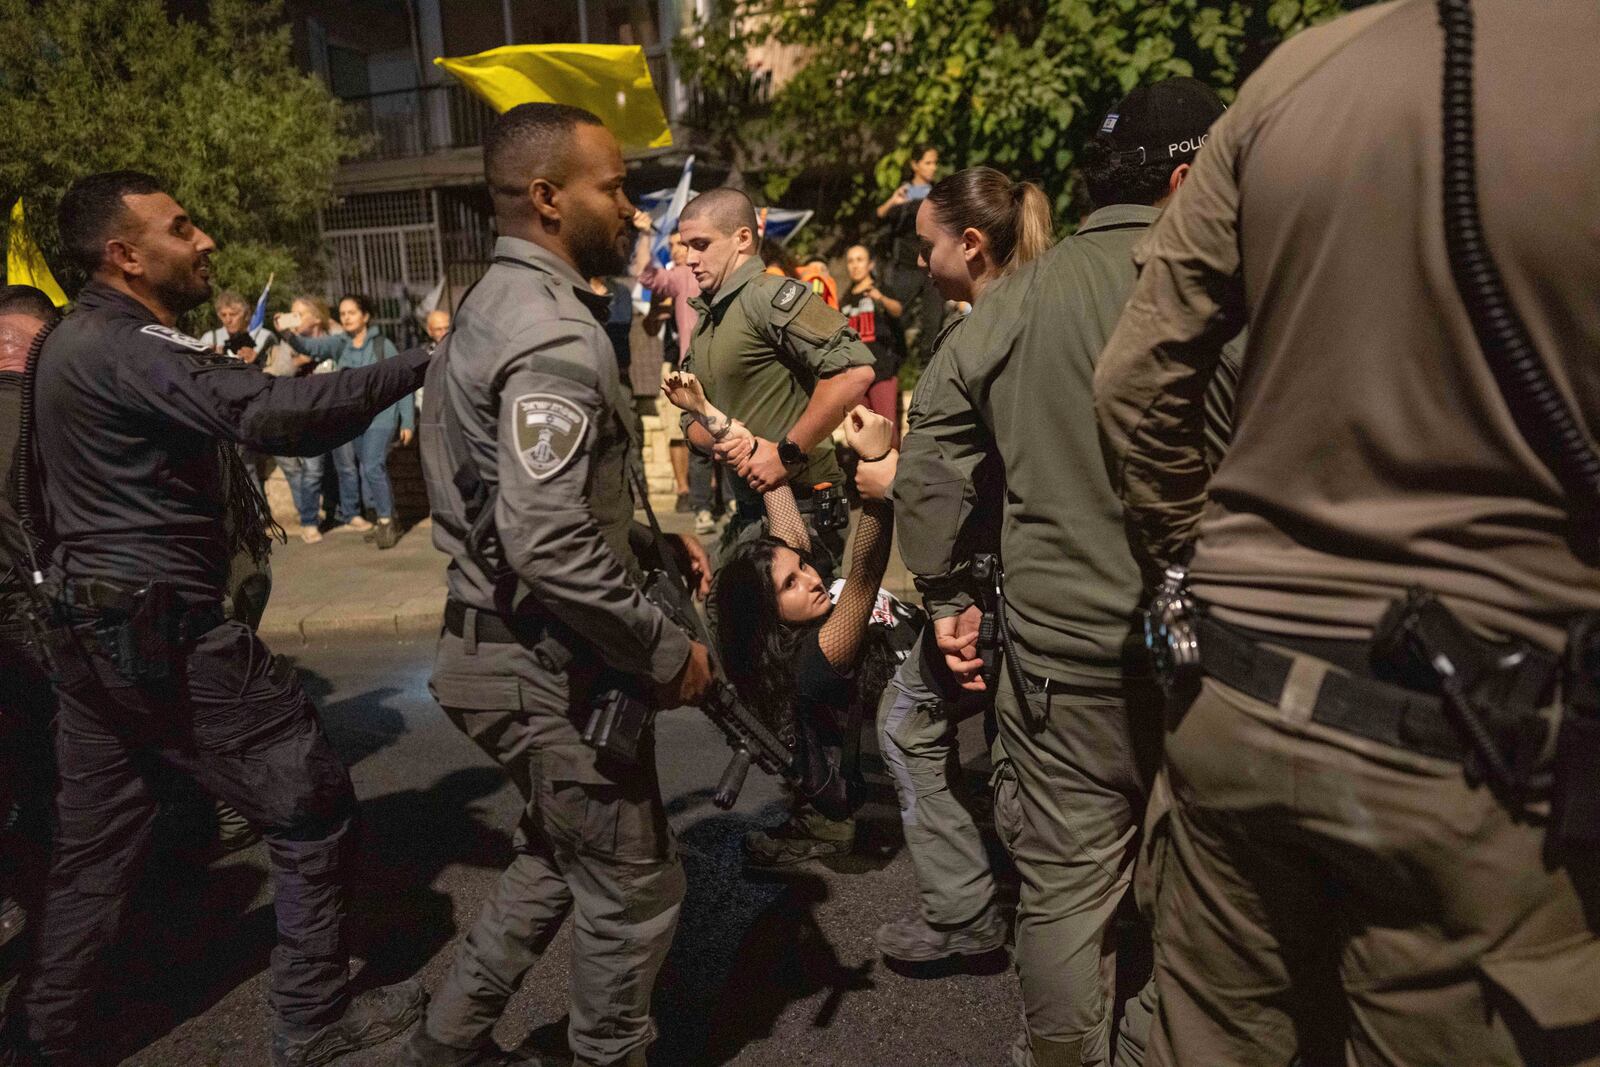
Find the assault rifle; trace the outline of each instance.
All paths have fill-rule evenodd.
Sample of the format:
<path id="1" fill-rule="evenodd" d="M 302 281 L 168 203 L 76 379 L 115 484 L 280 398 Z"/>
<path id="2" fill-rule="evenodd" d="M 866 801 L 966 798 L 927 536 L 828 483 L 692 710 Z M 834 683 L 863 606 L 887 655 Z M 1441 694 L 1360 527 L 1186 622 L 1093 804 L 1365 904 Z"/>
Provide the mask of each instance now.
<path id="1" fill-rule="evenodd" d="M 636 492 L 648 518 L 661 568 L 650 573 L 644 593 L 672 621 L 707 648 L 714 678 L 699 706 L 723 734 L 733 753 L 712 796 L 716 807 L 729 810 L 736 802 L 752 765 L 797 786 L 790 749 L 746 707 L 727 678 L 714 642 L 695 604 L 675 552 L 662 533 L 648 499 L 648 490 L 636 469 L 632 471 Z M 599 752 L 627 763 L 637 762 L 641 744 L 657 712 L 648 701 L 623 689 L 614 689 L 599 697 L 581 737 Z"/>

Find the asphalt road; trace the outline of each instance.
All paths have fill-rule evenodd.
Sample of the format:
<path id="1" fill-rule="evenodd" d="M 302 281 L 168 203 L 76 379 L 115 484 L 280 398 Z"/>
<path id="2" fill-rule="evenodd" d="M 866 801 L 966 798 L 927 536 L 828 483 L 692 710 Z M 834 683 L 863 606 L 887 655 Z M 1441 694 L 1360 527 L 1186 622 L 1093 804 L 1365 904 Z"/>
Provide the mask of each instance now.
<path id="1" fill-rule="evenodd" d="M 782 877 L 750 876 L 743 871 L 739 839 L 751 826 L 782 821 L 777 788 L 756 770 L 736 810 L 722 813 L 709 800 L 727 749 L 699 712 L 682 709 L 662 715 L 658 728 L 663 792 L 688 873 L 689 889 L 675 943 L 657 985 L 654 1006 L 660 1037 L 649 1058 L 653 1065 L 999 1065 L 1020 1025 L 1018 987 L 1004 956 L 968 972 L 931 980 L 889 971 L 872 948 L 873 929 L 913 908 L 915 888 L 890 789 L 869 755 L 875 798 L 861 812 L 857 854 L 842 860 L 807 864 Z M 351 908 L 358 988 L 418 975 L 432 989 L 506 862 L 521 800 L 494 764 L 455 730 L 427 695 L 430 641 L 330 644 L 293 653 L 360 795 L 364 830 Z M 133 917 L 111 964 L 112 981 L 102 1004 L 99 1061 L 141 1065 L 267 1065 L 266 967 L 274 936 L 264 845 L 202 868 L 170 860 L 152 862 L 141 881 Z M 540 1041 L 564 1036 L 569 935 L 564 930 L 515 998 L 495 1037 L 508 1048 L 537 1032 Z M 984 767 L 980 723 L 972 721 L 962 730 L 969 782 L 981 790 Z M 398 1041 L 342 1061 L 352 1067 L 392 1064 Z M 1014 899 L 1014 879 L 1007 870 L 1005 893 Z"/>

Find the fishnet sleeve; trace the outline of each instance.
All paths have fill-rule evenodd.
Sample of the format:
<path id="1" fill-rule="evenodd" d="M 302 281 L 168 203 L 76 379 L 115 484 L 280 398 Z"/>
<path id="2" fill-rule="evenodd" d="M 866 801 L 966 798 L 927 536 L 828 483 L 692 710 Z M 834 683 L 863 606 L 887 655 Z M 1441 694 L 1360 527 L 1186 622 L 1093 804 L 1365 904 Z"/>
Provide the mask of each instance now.
<path id="1" fill-rule="evenodd" d="M 762 495 L 767 517 L 769 535 L 782 541 L 797 552 L 810 553 L 811 545 L 808 528 L 804 518 L 799 511 L 796 499 L 789 485 L 785 484 Z"/>
<path id="2" fill-rule="evenodd" d="M 859 655 L 888 561 L 892 538 L 893 506 L 885 501 L 866 501 L 852 542 L 850 571 L 834 609 L 818 635 L 820 649 L 830 664 L 841 672 L 853 668 Z"/>

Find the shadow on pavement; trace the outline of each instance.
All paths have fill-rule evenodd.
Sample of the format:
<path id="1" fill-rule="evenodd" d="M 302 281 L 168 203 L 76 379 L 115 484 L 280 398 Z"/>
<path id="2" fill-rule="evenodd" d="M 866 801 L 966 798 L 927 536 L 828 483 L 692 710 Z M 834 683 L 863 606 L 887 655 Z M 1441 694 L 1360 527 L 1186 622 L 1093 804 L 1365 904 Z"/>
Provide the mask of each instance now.
<path id="1" fill-rule="evenodd" d="M 209 868 L 193 866 L 175 858 L 155 858 L 146 867 L 131 904 L 129 922 L 119 942 L 108 954 L 100 1002 L 103 1040 L 86 1056 L 89 1064 L 115 1064 L 156 1040 L 184 1021 L 205 1012 L 240 985 L 265 969 L 277 937 L 271 904 L 252 906 L 266 884 L 265 845 L 257 845 Z M 260 1034 L 247 1036 L 241 1048 L 259 1047 Z"/>
<path id="2" fill-rule="evenodd" d="M 654 1067 L 718 1064 L 733 1061 L 748 1042 L 768 1036 L 788 1004 L 826 989 L 830 993 L 811 1022 L 816 1027 L 829 1027 L 846 992 L 872 988 L 872 962 L 847 968 L 818 925 L 814 909 L 829 897 L 823 878 L 802 868 L 754 879 L 745 871 L 741 840 L 750 829 L 779 822 L 785 815 L 783 804 L 773 802 L 753 817 L 714 811 L 684 830 L 678 842 L 689 883 L 680 925 L 656 986 L 653 1010 L 661 1034 L 649 1057 Z M 675 815 L 708 802 L 711 790 L 699 790 L 674 799 L 667 809 Z"/>
<path id="3" fill-rule="evenodd" d="M 393 699 L 402 696 L 404 691 L 396 687 L 384 687 L 358 693 L 342 700 L 328 701 L 334 687 L 317 672 L 296 665 L 302 686 L 316 707 L 331 741 L 347 767 L 353 767 L 368 757 L 394 744 L 407 731 L 403 714 L 388 703 Z"/>
<path id="4" fill-rule="evenodd" d="M 451 894 L 433 887 L 446 867 L 459 865 L 499 871 L 510 865 L 512 840 L 477 805 L 503 787 L 504 775 L 498 768 L 479 765 L 450 772 L 425 789 L 403 790 L 363 801 L 363 856 L 358 883 L 352 894 L 352 943 L 368 960 L 359 983 L 364 987 L 410 978 L 457 935 Z"/>
<path id="5" fill-rule="evenodd" d="M 206 868 L 167 858 L 149 863 L 134 897 L 127 931 L 110 955 L 102 1006 L 105 1037 L 86 1062 L 94 1066 L 118 1063 L 212 1006 L 266 969 L 277 937 L 271 903 L 251 906 L 263 892 L 268 876 L 265 844 L 259 844 Z M 355 981 L 356 991 L 412 976 L 456 936 L 451 897 L 432 886 L 446 866 L 460 864 L 498 870 L 510 863 L 510 838 L 480 815 L 476 804 L 500 788 L 504 778 L 495 767 L 471 767 L 448 773 L 427 788 L 404 790 L 362 802 L 360 852 L 354 866 L 348 899 L 349 937 L 353 953 L 368 962 Z M 267 1024 L 263 1015 L 257 1029 L 238 1037 L 241 1058 L 257 1057 Z"/>

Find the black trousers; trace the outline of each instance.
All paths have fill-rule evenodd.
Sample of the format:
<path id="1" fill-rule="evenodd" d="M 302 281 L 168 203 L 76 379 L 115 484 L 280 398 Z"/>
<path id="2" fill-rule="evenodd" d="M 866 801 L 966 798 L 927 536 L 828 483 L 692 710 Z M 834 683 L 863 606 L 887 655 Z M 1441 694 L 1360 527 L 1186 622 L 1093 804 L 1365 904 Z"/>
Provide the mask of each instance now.
<path id="1" fill-rule="evenodd" d="M 50 738 L 56 698 L 48 677 L 26 650 L 28 635 L 22 624 L 9 620 L 0 623 L 0 823 L 15 809 L 16 820 L 0 842 L 0 897 L 14 896 L 32 907 L 43 880 L 43 868 L 51 837 L 51 805 L 55 777 Z"/>
<path id="2" fill-rule="evenodd" d="M 149 784 L 151 769 L 161 762 L 192 776 L 204 789 L 233 806 L 261 832 L 269 847 L 279 939 L 271 958 L 271 1001 L 279 1020 L 316 1025 L 341 1016 L 346 1000 L 348 953 L 344 935 L 343 898 L 356 803 L 348 774 L 327 739 L 316 713 L 291 667 L 276 669 L 270 653 L 245 625 L 230 620 L 203 635 L 184 655 L 173 677 L 159 684 L 127 685 L 97 652 L 90 653 L 99 681 L 60 694 L 55 747 L 60 779 L 57 797 L 57 832 L 35 958 L 12 1001 L 10 1025 L 25 1024 L 27 1035 L 47 1056 L 68 1055 L 83 1032 L 104 953 L 120 932 L 130 888 L 148 851 L 156 803 Z"/>

